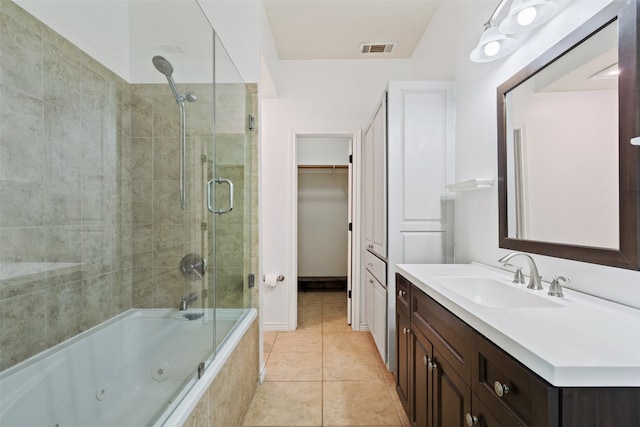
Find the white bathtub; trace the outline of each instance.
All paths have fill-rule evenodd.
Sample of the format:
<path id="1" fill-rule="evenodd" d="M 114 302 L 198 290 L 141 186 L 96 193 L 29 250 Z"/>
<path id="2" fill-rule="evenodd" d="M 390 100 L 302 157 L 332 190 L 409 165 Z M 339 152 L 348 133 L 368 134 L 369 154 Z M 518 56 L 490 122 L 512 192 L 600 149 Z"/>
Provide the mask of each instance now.
<path id="1" fill-rule="evenodd" d="M 217 309 L 215 327 L 220 338 L 229 330 L 234 329 L 219 348 L 215 358 L 211 357 L 213 346 L 213 333 L 212 310 L 189 310 L 185 313 L 201 312 L 205 315 L 196 320 L 187 320 L 182 317 L 185 312 L 167 309 L 141 309 L 128 311 L 116 317 L 0 373 L 0 427 L 140 427 L 157 426 L 172 427 L 182 425 L 257 315 L 255 310 L 231 309 Z M 204 361 L 207 368 L 200 380 L 196 377 L 197 366 Z"/>

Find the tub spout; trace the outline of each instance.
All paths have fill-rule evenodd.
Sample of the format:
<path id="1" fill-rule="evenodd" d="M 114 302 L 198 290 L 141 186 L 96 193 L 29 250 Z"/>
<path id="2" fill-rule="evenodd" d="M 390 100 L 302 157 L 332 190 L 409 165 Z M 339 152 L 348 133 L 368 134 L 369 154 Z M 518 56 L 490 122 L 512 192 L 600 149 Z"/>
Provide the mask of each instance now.
<path id="1" fill-rule="evenodd" d="M 188 309 L 188 305 L 193 302 L 197 300 L 197 296 L 196 293 L 191 292 L 187 297 L 183 296 L 180 303 L 180 310 L 183 311 Z"/>

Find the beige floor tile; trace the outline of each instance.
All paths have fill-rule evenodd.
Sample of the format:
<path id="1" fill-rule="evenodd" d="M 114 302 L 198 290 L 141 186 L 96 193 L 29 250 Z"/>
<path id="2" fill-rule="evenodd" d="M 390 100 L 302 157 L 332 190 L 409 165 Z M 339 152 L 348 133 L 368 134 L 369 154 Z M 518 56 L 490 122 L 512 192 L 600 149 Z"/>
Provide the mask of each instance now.
<path id="1" fill-rule="evenodd" d="M 271 332 L 264 332 L 263 349 L 263 353 L 266 359 L 271 351 L 274 343 L 277 336 L 277 332 L 273 332 L 269 331 Z"/>
<path id="2" fill-rule="evenodd" d="M 297 330 L 302 331 L 315 332 L 321 334 L 323 330 L 323 323 L 321 318 L 319 319 L 299 319 L 298 323 Z"/>
<path id="3" fill-rule="evenodd" d="M 271 351 L 273 353 L 277 352 L 281 353 L 283 352 L 287 353 L 296 352 L 313 353 L 322 352 L 322 333 L 320 332 L 304 330 L 300 330 L 296 331 L 279 333 Z"/>
<path id="4" fill-rule="evenodd" d="M 271 354 L 266 365 L 266 381 L 322 381 L 323 363 L 322 353 L 276 353 Z"/>
<path id="5" fill-rule="evenodd" d="M 323 319 L 323 332 L 342 332 L 344 333 L 349 332 L 353 332 L 351 325 L 347 324 L 346 314 L 338 318 Z"/>
<path id="6" fill-rule="evenodd" d="M 346 426 L 350 425 L 367 426 L 377 425 L 386 426 L 400 426 L 401 422 L 399 418 L 386 386 L 382 381 L 324 381 L 323 386 L 323 426 Z"/>
<path id="7" fill-rule="evenodd" d="M 370 332 L 325 332 L 323 334 L 323 352 L 372 352 L 377 351 L 370 338 Z"/>
<path id="8" fill-rule="evenodd" d="M 346 307 L 347 300 L 345 292 L 341 291 L 337 292 L 322 292 L 322 300 L 323 304 L 337 304 L 341 303 Z"/>
<path id="9" fill-rule="evenodd" d="M 329 352 L 323 354 L 322 373 L 323 380 L 327 381 L 344 380 L 374 380 L 383 381 L 382 373 L 378 365 L 375 355 L 369 352 L 362 352 L 358 353 L 352 352 Z"/>
<path id="10" fill-rule="evenodd" d="M 340 307 L 332 304 L 323 304 L 322 309 L 322 313 L 325 318 L 338 318 L 338 317 L 346 319 L 347 311 L 346 307 L 343 303 Z"/>
<path id="11" fill-rule="evenodd" d="M 257 390 L 244 422 L 244 427 L 255 426 L 322 426 L 322 382 L 266 382 L 258 386 Z"/>

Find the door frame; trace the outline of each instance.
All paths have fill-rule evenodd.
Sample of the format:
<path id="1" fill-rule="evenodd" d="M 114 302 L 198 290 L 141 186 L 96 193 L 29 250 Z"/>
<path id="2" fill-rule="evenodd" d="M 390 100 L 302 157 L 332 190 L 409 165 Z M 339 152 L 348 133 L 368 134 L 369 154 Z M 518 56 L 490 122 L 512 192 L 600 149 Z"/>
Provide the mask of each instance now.
<path id="1" fill-rule="evenodd" d="M 349 151 L 352 156 L 352 162 L 350 166 L 351 184 L 349 191 L 352 204 L 352 208 L 349 215 L 352 225 L 349 256 L 351 265 L 347 267 L 351 272 L 350 276 L 351 298 L 350 310 L 351 316 L 351 328 L 357 331 L 360 329 L 360 304 L 361 294 L 359 284 L 361 280 L 361 260 L 359 255 L 361 250 L 361 201 L 361 169 L 362 165 L 361 154 L 361 129 L 344 129 L 326 130 L 305 129 L 292 131 L 290 149 L 291 153 L 290 157 L 291 161 L 290 175 L 291 189 L 291 204 L 290 209 L 293 227 L 291 234 L 292 238 L 291 243 L 292 248 L 290 270 L 293 278 L 288 297 L 289 301 L 288 326 L 289 331 L 297 329 L 297 309 L 298 303 L 297 298 L 298 290 L 297 281 L 298 273 L 297 268 L 298 258 L 297 254 L 298 240 L 297 226 L 298 222 L 298 175 L 297 146 L 298 138 L 302 137 L 325 138 L 350 138 L 351 142 Z"/>

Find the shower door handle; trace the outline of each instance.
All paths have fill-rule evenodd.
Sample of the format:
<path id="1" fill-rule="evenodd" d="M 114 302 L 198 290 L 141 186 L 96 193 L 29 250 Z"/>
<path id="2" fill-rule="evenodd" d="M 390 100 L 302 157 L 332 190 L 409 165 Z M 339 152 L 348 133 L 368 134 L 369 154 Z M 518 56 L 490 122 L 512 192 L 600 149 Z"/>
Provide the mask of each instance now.
<path id="1" fill-rule="evenodd" d="M 220 215 L 232 211 L 234 202 L 234 186 L 231 180 L 220 177 L 215 179 L 208 181 L 207 186 L 207 207 L 210 212 Z M 224 183 L 228 184 L 229 188 L 229 207 L 226 209 L 214 209 L 212 199 L 212 194 L 211 187 L 214 182 L 218 184 Z"/>

